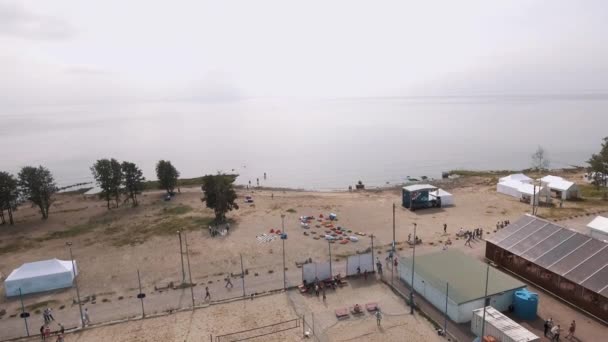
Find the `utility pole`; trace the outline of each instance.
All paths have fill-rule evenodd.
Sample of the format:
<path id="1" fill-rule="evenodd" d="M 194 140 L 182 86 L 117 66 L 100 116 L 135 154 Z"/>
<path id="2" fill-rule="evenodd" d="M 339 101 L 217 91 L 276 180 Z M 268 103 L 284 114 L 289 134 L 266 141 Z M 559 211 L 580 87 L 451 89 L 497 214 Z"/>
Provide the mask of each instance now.
<path id="1" fill-rule="evenodd" d="M 286 272 L 285 243 L 286 238 L 287 240 L 287 235 L 284 230 L 284 222 L 285 214 L 281 214 L 282 225 L 281 236 L 282 243 L 283 269 L 283 276 L 284 290 L 285 292 L 287 287 L 286 278 Z"/>
<path id="2" fill-rule="evenodd" d="M 242 287 L 243 289 L 243 296 L 244 298 L 246 294 L 245 289 L 245 280 L 244 278 L 245 274 L 244 270 L 242 254 L 240 254 L 241 268 Z"/>
<path id="3" fill-rule="evenodd" d="M 328 240 L 329 256 L 330 275 L 330 278 L 333 278 L 332 262 L 331 249 L 331 240 Z"/>
<path id="4" fill-rule="evenodd" d="M 489 273 L 489 269 L 490 265 L 488 264 L 487 263 L 486 278 L 485 290 L 484 301 L 483 311 L 482 326 L 481 335 L 480 339 L 483 340 L 483 337 L 485 333 L 485 319 L 486 313 L 487 299 L 488 291 Z"/>
<path id="5" fill-rule="evenodd" d="M 185 283 L 186 276 L 185 275 L 184 260 L 183 253 L 182 240 L 181 231 L 177 231 L 177 232 L 179 239 L 180 249 L 180 253 L 182 272 L 182 284 Z"/>
<path id="6" fill-rule="evenodd" d="M 191 273 L 191 270 L 189 256 L 189 251 L 187 237 L 186 232 L 184 232 L 184 240 L 186 248 L 186 253 L 187 263 L 188 269 L 191 294 L 192 302 L 192 308 L 193 312 L 195 308 L 195 301 L 193 287 L 194 285 Z"/>
<path id="7" fill-rule="evenodd" d="M 444 323 L 444 333 L 446 337 L 447 335 L 447 326 L 448 312 L 448 308 L 449 290 L 449 283 L 446 282 L 446 299 L 445 304 Z"/>
<path id="8" fill-rule="evenodd" d="M 393 235 L 393 239 L 392 248 L 394 254 L 395 252 L 396 243 L 395 226 L 395 215 L 396 207 L 395 203 L 393 203 L 392 210 L 392 216 L 393 222 L 392 220 Z"/>
<path id="9" fill-rule="evenodd" d="M 137 297 L 141 300 L 142 315 L 142 319 L 145 318 L 144 301 L 145 295 L 142 291 L 140 272 L 138 268 L 137 272 L 139 288 L 139 293 Z"/>
<path id="10" fill-rule="evenodd" d="M 374 240 L 375 236 L 372 234 L 370 235 L 371 241 L 371 248 L 372 266 L 372 272 L 375 272 L 375 267 L 374 250 Z"/>
<path id="11" fill-rule="evenodd" d="M 21 312 L 20 317 L 24 319 L 25 325 L 26 333 L 28 337 L 30 336 L 28 324 L 27 319 L 30 315 L 29 313 L 25 312 L 25 308 L 24 305 L 22 291 L 20 287 L 19 289 L 19 293 L 21 304 L 22 310 L 22 314 Z"/>
<path id="12" fill-rule="evenodd" d="M 82 309 L 82 304 L 80 298 L 79 290 L 77 281 L 77 277 L 74 259 L 71 246 L 72 246 L 72 242 L 65 242 L 69 249 L 71 261 L 75 287 L 76 287 L 77 297 L 79 307 L 80 315 L 81 326 L 83 329 L 85 325 L 84 323 L 84 319 Z"/>
<path id="13" fill-rule="evenodd" d="M 416 235 L 416 233 L 417 223 L 413 223 L 414 227 L 414 245 L 413 249 L 412 266 L 411 282 L 410 301 L 410 305 L 411 309 L 409 313 L 414 314 L 414 283 L 415 263 L 415 250 L 417 242 Z"/>

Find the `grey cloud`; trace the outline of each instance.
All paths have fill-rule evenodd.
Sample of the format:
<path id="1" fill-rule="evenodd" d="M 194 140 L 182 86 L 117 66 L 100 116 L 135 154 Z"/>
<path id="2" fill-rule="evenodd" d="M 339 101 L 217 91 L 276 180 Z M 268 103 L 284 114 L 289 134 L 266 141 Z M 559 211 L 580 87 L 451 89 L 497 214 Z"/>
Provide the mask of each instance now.
<path id="1" fill-rule="evenodd" d="M 54 17 L 35 14 L 17 3 L 11 3 L 0 1 L 0 35 L 15 37 L 26 39 L 65 39 L 74 35 L 75 31 L 67 22 L 58 18 Z"/>

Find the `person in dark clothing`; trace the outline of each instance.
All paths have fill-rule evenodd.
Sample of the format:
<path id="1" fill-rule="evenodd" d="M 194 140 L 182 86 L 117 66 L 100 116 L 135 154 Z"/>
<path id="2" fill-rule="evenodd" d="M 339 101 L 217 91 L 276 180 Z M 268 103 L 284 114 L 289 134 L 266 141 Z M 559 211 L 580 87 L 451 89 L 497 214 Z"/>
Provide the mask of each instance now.
<path id="1" fill-rule="evenodd" d="M 544 323 L 544 336 L 547 337 L 549 332 L 552 327 L 552 318 L 548 318 Z"/>
<path id="2" fill-rule="evenodd" d="M 443 226 L 444 234 L 447 234 L 447 224 L 444 223 L 444 228 Z"/>
<path id="3" fill-rule="evenodd" d="M 43 324 L 40 328 L 40 330 L 41 340 L 44 341 L 45 339 L 45 337 L 44 332 L 45 328 Z"/>
<path id="4" fill-rule="evenodd" d="M 205 287 L 205 292 L 206 292 L 205 296 L 205 300 L 210 300 L 211 298 L 210 291 L 209 293 L 209 288 L 207 287 Z"/>

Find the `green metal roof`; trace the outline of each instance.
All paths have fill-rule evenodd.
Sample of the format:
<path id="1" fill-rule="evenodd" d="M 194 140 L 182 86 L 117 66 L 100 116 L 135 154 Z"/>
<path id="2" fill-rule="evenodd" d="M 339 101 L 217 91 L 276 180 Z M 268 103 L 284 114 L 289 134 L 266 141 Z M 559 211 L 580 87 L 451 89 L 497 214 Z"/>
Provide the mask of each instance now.
<path id="1" fill-rule="evenodd" d="M 449 298 L 457 304 L 467 303 L 484 297 L 485 290 L 486 270 L 486 264 L 457 250 L 450 250 L 431 254 L 421 255 L 417 255 L 415 261 L 415 273 L 420 276 L 438 290 L 445 294 L 446 282 L 449 282 Z M 488 286 L 488 296 L 495 295 L 504 292 L 525 287 L 525 284 L 506 274 L 490 267 Z M 401 262 L 403 267 L 407 269 L 411 268 L 411 257 L 404 257 Z"/>

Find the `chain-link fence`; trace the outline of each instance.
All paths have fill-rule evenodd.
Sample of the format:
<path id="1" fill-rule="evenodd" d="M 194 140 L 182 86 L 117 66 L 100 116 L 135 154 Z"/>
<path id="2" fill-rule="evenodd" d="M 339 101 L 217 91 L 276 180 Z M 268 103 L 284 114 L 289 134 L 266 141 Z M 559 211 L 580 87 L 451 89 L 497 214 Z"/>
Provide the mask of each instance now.
<path id="1" fill-rule="evenodd" d="M 264 253 L 257 253 L 258 257 L 249 257 L 226 250 L 224 259 L 213 258 L 213 264 L 209 265 L 204 253 L 188 240 L 189 236 L 184 235 L 181 250 L 175 245 L 167 252 L 174 258 L 170 264 L 157 265 L 153 264 L 133 265 L 121 270 L 90 270 L 86 264 L 79 264 L 80 273 L 78 279 L 88 276 L 88 272 L 118 273 L 109 283 L 94 284 L 79 281 L 80 307 L 75 287 L 42 294 L 23 296 L 23 309 L 19 298 L 12 298 L 2 303 L 5 313 L 0 316 L 0 341 L 31 335 L 38 335 L 44 323 L 43 310 L 51 307 L 54 320 L 48 324 L 54 333 L 60 329 L 59 322 L 68 330 L 82 326 L 83 320 L 89 319 L 91 325 L 137 318 L 173 312 L 178 310 L 201 307 L 296 287 L 303 282 L 304 264 L 314 258 L 318 264 L 331 264 L 329 272 L 322 277 L 330 279 L 339 274 L 343 276 L 366 272 L 376 271 L 377 264 L 386 256 L 387 245 L 367 236 L 360 239 L 356 249 L 329 257 L 335 245 L 328 241 L 327 255 L 302 256 L 302 263 L 292 262 L 300 256 L 291 255 L 289 249 L 291 241 L 278 238 L 268 242 L 260 241 L 258 248 L 265 248 Z M 304 329 L 309 329 L 318 341 L 323 341 L 323 333 L 331 319 L 317 317 L 293 306 L 298 316 L 303 318 Z M 20 317 L 22 311 L 29 313 L 25 329 L 26 320 Z M 299 291 L 289 291 L 289 296 Z M 375 246 L 372 251 L 372 240 Z M 334 313 L 327 313 L 328 317 Z"/>

